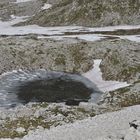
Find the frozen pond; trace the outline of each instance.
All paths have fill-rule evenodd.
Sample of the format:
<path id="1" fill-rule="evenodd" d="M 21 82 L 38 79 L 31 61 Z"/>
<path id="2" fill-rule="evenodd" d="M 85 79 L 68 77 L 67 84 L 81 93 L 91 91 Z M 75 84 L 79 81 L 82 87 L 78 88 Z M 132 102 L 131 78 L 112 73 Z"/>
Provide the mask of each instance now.
<path id="1" fill-rule="evenodd" d="M 100 58 L 99 60 L 94 60 L 94 64 L 93 69 L 86 73 L 82 75 L 72 74 L 60 72 L 47 71 L 43 69 L 31 71 L 24 71 L 20 70 L 16 71 L 8 72 L 0 76 L 1 80 L 0 81 L 0 107 L 7 107 L 14 106 L 20 104 L 25 104 L 29 102 L 65 102 L 66 104 L 73 105 L 77 104 L 77 106 L 79 102 L 87 102 L 87 101 L 96 103 L 97 102 L 98 102 L 103 92 L 112 91 L 120 88 L 129 86 L 130 85 L 125 82 L 111 81 L 106 81 L 102 79 L 102 74 L 99 67 L 101 62 Z"/>
<path id="2" fill-rule="evenodd" d="M 39 69 L 41 70 L 29 71 L 20 71 L 22 70 L 10 72 L 2 75 L 1 74 L 0 87 L 0 107 L 5 107 L 14 106 L 18 104 L 25 104 L 29 102 L 66 102 L 66 104 L 74 105 L 77 104 L 82 101 L 86 101 L 86 102 L 90 99 L 92 94 L 95 94 L 99 96 L 101 95 L 101 93 L 98 89 L 95 84 L 90 81 L 89 79 L 77 74 L 71 74 L 60 72 L 53 72 L 44 70 Z"/>

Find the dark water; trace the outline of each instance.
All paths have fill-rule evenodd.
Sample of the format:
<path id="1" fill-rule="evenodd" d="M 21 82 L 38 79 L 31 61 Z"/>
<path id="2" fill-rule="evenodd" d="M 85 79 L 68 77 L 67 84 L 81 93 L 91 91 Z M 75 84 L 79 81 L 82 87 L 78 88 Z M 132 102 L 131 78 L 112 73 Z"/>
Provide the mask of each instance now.
<path id="1" fill-rule="evenodd" d="M 9 105 L 13 106 L 19 104 L 25 104 L 29 102 L 66 102 L 67 105 L 78 105 L 80 101 L 85 102 L 86 102 L 90 99 L 92 94 L 98 94 L 98 92 L 100 96 L 100 92 L 97 88 L 95 84 L 94 84 L 86 78 L 80 75 L 75 74 L 71 74 L 60 72 L 49 72 L 45 70 L 39 70 L 35 71 L 20 71 L 12 73 L 2 77 L 1 80 L 4 81 L 0 83 L 0 92 L 4 91 L 3 92 L 3 95 L 5 94 L 6 95 L 4 100 L 2 101 L 4 102 L 0 102 L 0 106 L 4 106 Z M 1 96 L 2 97 L 4 98 L 4 96 Z"/>
<path id="2" fill-rule="evenodd" d="M 18 90 L 17 95 L 18 99 L 24 102 L 25 103 L 27 103 L 31 101 L 42 102 L 64 102 L 68 100 L 87 100 L 89 99 L 91 94 L 94 92 L 93 89 L 89 88 L 83 83 L 72 79 L 67 79 L 69 78 L 67 74 L 66 76 L 58 78 L 48 79 L 38 80 L 34 80 L 29 82 L 25 82 L 25 84 L 21 85 Z"/>

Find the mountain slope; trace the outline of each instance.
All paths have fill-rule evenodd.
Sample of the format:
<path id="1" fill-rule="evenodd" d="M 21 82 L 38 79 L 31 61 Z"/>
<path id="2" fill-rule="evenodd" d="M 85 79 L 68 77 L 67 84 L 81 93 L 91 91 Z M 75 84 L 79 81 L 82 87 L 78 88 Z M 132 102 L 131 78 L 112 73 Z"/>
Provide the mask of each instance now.
<path id="1" fill-rule="evenodd" d="M 93 26 L 106 26 L 110 25 L 131 24 L 140 24 L 140 0 L 103 0 L 105 1 L 99 0 L 61 0 L 58 4 L 54 4 L 52 8 L 50 9 L 41 11 L 25 23 L 23 24 L 37 24 L 43 26 L 49 26 L 68 25 L 72 25 Z"/>

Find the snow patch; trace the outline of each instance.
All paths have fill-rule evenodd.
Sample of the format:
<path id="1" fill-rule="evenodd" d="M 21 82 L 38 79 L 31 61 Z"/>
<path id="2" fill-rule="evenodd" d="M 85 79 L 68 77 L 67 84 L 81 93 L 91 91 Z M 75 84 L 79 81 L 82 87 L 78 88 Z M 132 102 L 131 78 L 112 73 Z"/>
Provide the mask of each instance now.
<path id="1" fill-rule="evenodd" d="M 41 10 L 46 10 L 51 8 L 53 6 L 50 4 L 45 3 L 43 7 L 42 6 Z"/>
<path id="2" fill-rule="evenodd" d="M 100 64 L 102 60 L 100 59 L 96 59 L 98 60 L 94 60 L 94 64 L 93 69 L 82 75 L 84 76 L 90 80 L 97 85 L 97 86 L 100 90 L 104 92 L 111 91 L 121 88 L 126 87 L 131 85 L 126 82 L 111 81 L 107 81 L 103 80 L 102 75 L 102 73 L 100 69 Z"/>
<path id="3" fill-rule="evenodd" d="M 67 37 L 81 39 L 81 40 L 90 41 L 96 41 L 100 40 L 104 38 L 107 38 L 102 36 L 103 35 L 97 34 L 85 34 L 83 35 L 79 35 L 67 36 Z M 64 37 L 65 37 L 65 36 L 64 35 Z"/>
<path id="4" fill-rule="evenodd" d="M 123 36 L 120 36 L 121 39 L 125 39 L 136 42 L 140 42 L 140 36 L 136 35 L 127 35 Z"/>
<path id="5" fill-rule="evenodd" d="M 132 26 L 126 25 L 128 26 L 115 26 L 109 27 L 91 28 L 79 26 L 73 26 L 49 27 L 41 27 L 37 25 L 20 26 L 16 27 L 11 25 L 13 25 L 20 22 L 26 21 L 28 17 L 17 17 L 13 15 L 11 15 L 12 20 L 10 21 L 4 22 L 0 21 L 0 35 L 20 35 L 37 34 L 38 36 L 38 38 L 49 38 L 57 40 L 62 40 L 66 38 L 74 38 L 83 40 L 88 41 L 95 41 L 103 39 L 111 36 L 112 35 L 106 35 L 106 36 L 102 34 L 93 34 L 94 31 L 114 31 L 120 29 L 139 29 L 140 27 L 140 25 Z M 130 35 L 132 36 L 112 36 L 113 37 L 118 37 L 121 39 L 127 39 L 131 41 L 133 41 L 140 42 L 140 37 L 135 35 Z M 43 9 L 50 8 L 51 5 L 50 4 L 46 4 Z M 65 35 L 65 33 L 70 33 L 69 32 L 74 34 L 72 35 Z M 88 34 L 83 33 L 83 32 L 87 32 Z M 77 33 L 78 31 L 78 35 Z"/>
<path id="6" fill-rule="evenodd" d="M 85 34 L 87 35 L 83 34 L 84 35 L 80 34 L 82 35 L 63 35 L 65 36 L 61 35 L 63 36 L 56 35 L 58 36 L 53 35 L 55 36 L 38 36 L 38 39 L 44 38 L 48 38 L 56 40 L 64 40 L 65 38 L 78 39 L 88 41 L 92 41 L 90 42 L 94 41 L 97 41 L 105 38 L 107 38 L 99 34 Z"/>
<path id="7" fill-rule="evenodd" d="M 117 26 L 110 26 L 102 27 L 88 28 L 88 30 L 92 32 L 97 31 L 110 31 L 123 30 L 121 29 L 125 30 L 138 29 L 140 28 L 140 25 L 125 25 L 121 26 L 123 25 L 119 25 Z"/>
<path id="8" fill-rule="evenodd" d="M 15 0 L 17 1 L 13 3 L 21 3 L 25 2 L 34 1 L 32 0 Z"/>

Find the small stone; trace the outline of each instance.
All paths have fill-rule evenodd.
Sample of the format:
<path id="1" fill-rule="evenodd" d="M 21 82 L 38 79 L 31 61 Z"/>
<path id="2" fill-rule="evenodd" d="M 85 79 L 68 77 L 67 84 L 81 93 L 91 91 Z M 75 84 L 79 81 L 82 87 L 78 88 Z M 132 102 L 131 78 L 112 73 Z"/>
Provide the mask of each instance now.
<path id="1" fill-rule="evenodd" d="M 140 140 L 140 121 L 135 120 L 129 123 L 130 124 L 130 128 L 124 138 L 124 140 Z"/>
<path id="2" fill-rule="evenodd" d="M 135 120 L 129 123 L 130 127 L 134 127 L 132 128 L 136 129 L 139 127 L 140 127 L 140 121 Z"/>
<path id="3" fill-rule="evenodd" d="M 45 129 L 41 126 L 39 126 L 36 128 L 43 131 Z"/>
<path id="4" fill-rule="evenodd" d="M 22 127 L 20 127 L 15 130 L 19 133 L 24 133 L 25 131 L 26 130 Z"/>
<path id="5" fill-rule="evenodd" d="M 97 104 L 93 103 L 92 103 L 81 102 L 79 105 L 79 107 L 86 109 L 84 110 L 87 111 L 98 110 L 99 106 Z"/>

